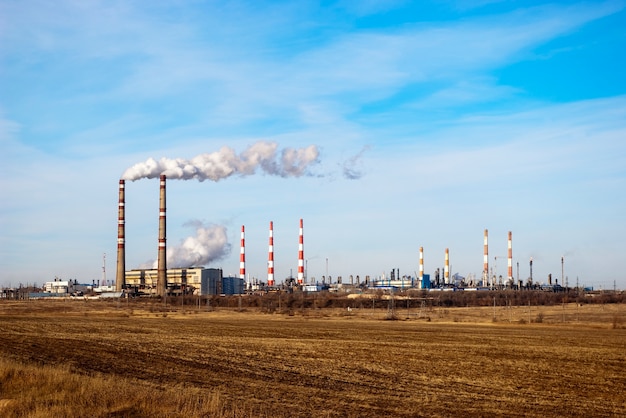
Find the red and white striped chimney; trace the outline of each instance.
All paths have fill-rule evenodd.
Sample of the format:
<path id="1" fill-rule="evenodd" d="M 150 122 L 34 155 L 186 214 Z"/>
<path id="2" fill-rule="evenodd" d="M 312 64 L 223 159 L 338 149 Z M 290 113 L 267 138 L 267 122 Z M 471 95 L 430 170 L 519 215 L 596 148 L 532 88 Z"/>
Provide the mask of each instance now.
<path id="1" fill-rule="evenodd" d="M 423 282 L 424 268 L 424 262 L 423 247 L 420 247 L 419 252 L 419 276 L 420 286 Z"/>
<path id="2" fill-rule="evenodd" d="M 304 260 L 303 237 L 303 219 L 300 219 L 299 236 L 299 240 L 298 263 L 298 271 L 297 280 L 299 285 L 302 285 L 304 282 Z"/>
<path id="3" fill-rule="evenodd" d="M 508 280 L 511 281 L 513 280 L 512 256 L 512 233 L 510 230 L 508 233 Z"/>
<path id="4" fill-rule="evenodd" d="M 447 247 L 445 250 L 445 255 L 444 274 L 444 280 L 445 284 L 449 284 L 450 283 L 449 276 L 449 250 Z"/>
<path id="5" fill-rule="evenodd" d="M 246 275 L 245 266 L 245 226 L 242 225 L 241 230 L 240 251 L 240 279 L 246 280 L 245 279 L 245 273 Z"/>
<path id="6" fill-rule="evenodd" d="M 269 230 L 269 243 L 268 266 L 268 286 L 274 286 L 275 282 L 274 277 L 274 259 L 273 236 L 273 223 L 274 222 L 270 221 Z"/>
<path id="7" fill-rule="evenodd" d="M 118 228 L 117 251 L 116 290 L 116 291 L 121 292 L 125 284 L 125 180 L 121 179 L 119 183 L 118 219 Z"/>
<path id="8" fill-rule="evenodd" d="M 488 251 L 488 231 L 486 228 L 484 231 L 484 252 L 483 273 L 483 285 L 487 285 L 488 280 L 489 276 L 489 272 Z"/>
<path id="9" fill-rule="evenodd" d="M 158 251 L 158 259 L 157 263 L 158 267 L 157 272 L 157 293 L 161 296 L 166 296 L 167 282 L 166 251 L 166 175 L 160 175 L 160 197 L 159 220 Z"/>

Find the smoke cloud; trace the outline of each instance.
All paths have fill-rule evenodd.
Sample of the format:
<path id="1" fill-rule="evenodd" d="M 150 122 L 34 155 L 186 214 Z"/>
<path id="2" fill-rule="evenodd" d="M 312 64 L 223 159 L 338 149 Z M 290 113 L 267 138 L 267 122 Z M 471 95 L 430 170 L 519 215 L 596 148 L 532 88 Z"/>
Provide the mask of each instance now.
<path id="1" fill-rule="evenodd" d="M 227 231 L 226 227 L 219 225 L 206 225 L 199 221 L 191 221 L 184 224 L 187 226 L 191 226 L 195 228 L 196 232 L 195 236 L 190 236 L 181 241 L 179 245 L 175 246 L 168 246 L 167 251 L 167 264 L 168 268 L 186 267 L 201 267 L 226 257 L 230 254 L 231 246 L 227 239 Z M 152 268 L 157 268 L 157 261 L 154 261 Z"/>
<path id="2" fill-rule="evenodd" d="M 356 180 L 361 178 L 363 174 L 357 167 L 364 153 L 370 149 L 370 146 L 365 146 L 359 153 L 353 156 L 347 160 L 343 163 L 343 174 L 345 178 L 352 180 Z"/>
<path id="3" fill-rule="evenodd" d="M 158 161 L 152 158 L 134 165 L 126 170 L 121 179 L 133 181 L 145 178 L 158 178 L 162 173 L 169 179 L 181 179 L 185 180 L 194 179 L 201 181 L 207 180 L 218 181 L 234 175 L 245 176 L 253 174 L 259 169 L 267 174 L 285 177 L 298 177 L 308 174 L 307 169 L 313 164 L 318 162 L 319 150 L 314 144 L 304 148 L 296 149 L 288 148 L 278 151 L 278 145 L 273 142 L 259 141 L 238 155 L 232 148 L 225 146 L 218 151 L 210 153 L 203 153 L 189 160 L 177 158 L 173 159 L 163 157 Z"/>

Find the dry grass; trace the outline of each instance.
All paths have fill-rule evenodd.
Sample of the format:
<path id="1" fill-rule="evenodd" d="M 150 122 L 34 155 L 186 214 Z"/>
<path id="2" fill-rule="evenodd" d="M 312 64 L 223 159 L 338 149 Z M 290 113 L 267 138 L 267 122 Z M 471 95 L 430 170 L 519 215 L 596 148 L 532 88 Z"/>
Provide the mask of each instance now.
<path id="1" fill-rule="evenodd" d="M 622 320 L 626 312 L 623 305 L 491 308 L 435 308 L 422 311 L 395 309 L 396 321 L 386 321 L 388 310 L 314 310 L 269 314 L 249 312 L 159 309 L 154 306 L 74 302 L 0 302 L 2 337 L 0 353 L 0 416 L 192 417 L 419 416 L 624 416 L 626 401 L 626 333 Z M 541 312 L 541 324 L 535 321 Z"/>
<path id="2" fill-rule="evenodd" d="M 27 365 L 9 360 L 0 360 L 0 380 L 2 387 L 0 406 L 0 416 L 33 417 L 113 417 L 156 417 L 237 416 L 241 411 L 237 409 L 229 409 L 222 401 L 218 392 L 194 390 L 182 390 L 176 388 L 160 389 L 149 383 L 109 375 L 91 376 L 74 372 L 67 366 L 45 366 Z M 167 403 L 162 402 L 164 397 L 168 399 Z"/>

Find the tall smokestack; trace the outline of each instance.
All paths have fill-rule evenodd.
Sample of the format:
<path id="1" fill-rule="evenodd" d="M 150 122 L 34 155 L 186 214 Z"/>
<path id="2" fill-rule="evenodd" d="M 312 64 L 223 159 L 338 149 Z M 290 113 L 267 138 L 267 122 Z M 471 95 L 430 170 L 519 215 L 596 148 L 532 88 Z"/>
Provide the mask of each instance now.
<path id="1" fill-rule="evenodd" d="M 275 282 L 274 277 L 274 259 L 273 236 L 273 223 L 274 222 L 270 221 L 269 228 L 269 243 L 268 266 L 268 286 L 274 286 Z"/>
<path id="2" fill-rule="evenodd" d="M 447 247 L 445 250 L 445 255 L 444 274 L 444 282 L 446 285 L 449 284 L 449 250 Z"/>
<path id="3" fill-rule="evenodd" d="M 103 260 L 102 273 L 103 278 L 102 279 L 106 286 L 107 279 L 106 281 L 106 253 L 103 254 Z"/>
<path id="4" fill-rule="evenodd" d="M 298 274 L 297 276 L 298 284 L 302 285 L 304 282 L 304 261 L 303 238 L 303 219 L 300 219 L 299 234 L 299 240 L 298 263 Z"/>
<path id="5" fill-rule="evenodd" d="M 240 250 L 240 279 L 245 279 L 245 273 L 246 275 L 245 266 L 245 226 L 242 225 L 241 229 Z"/>
<path id="6" fill-rule="evenodd" d="M 424 267 L 424 262 L 423 247 L 420 247 L 419 252 L 419 280 L 420 284 L 423 283 Z"/>
<path id="7" fill-rule="evenodd" d="M 486 287 L 489 277 L 489 273 L 488 252 L 488 231 L 486 228 L 484 231 L 484 251 L 483 272 L 483 285 L 485 285 Z"/>
<path id="8" fill-rule="evenodd" d="M 566 288 L 567 286 L 565 285 L 564 278 L 564 256 L 562 256 L 561 259 L 561 264 L 562 270 L 561 281 L 562 287 L 564 284 Z"/>
<path id="9" fill-rule="evenodd" d="M 511 283 L 513 279 L 512 256 L 512 233 L 510 230 L 508 233 L 508 279 Z"/>
<path id="10" fill-rule="evenodd" d="M 119 180 L 119 190 L 118 213 L 118 228 L 117 251 L 116 290 L 116 291 L 121 292 L 125 285 L 125 180 Z"/>
<path id="11" fill-rule="evenodd" d="M 158 260 L 157 283 L 157 293 L 161 296 L 166 296 L 167 284 L 166 249 L 166 175 L 160 175 L 160 198 L 159 221 L 158 248 Z"/>

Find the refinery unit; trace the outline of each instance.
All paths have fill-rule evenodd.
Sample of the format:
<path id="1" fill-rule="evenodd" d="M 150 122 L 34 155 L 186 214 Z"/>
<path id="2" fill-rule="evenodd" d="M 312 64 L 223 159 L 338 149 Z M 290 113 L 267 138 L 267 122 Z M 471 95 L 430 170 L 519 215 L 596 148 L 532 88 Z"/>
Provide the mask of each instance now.
<path id="1" fill-rule="evenodd" d="M 532 257 L 530 261 L 530 276 L 526 282 L 514 279 L 512 263 L 512 232 L 508 231 L 507 277 L 497 277 L 489 267 L 488 230 L 484 230 L 484 240 L 483 269 L 481 278 L 469 277 L 467 278 L 450 274 L 450 258 L 449 249 L 445 248 L 443 269 L 435 269 L 434 276 L 424 273 L 424 247 L 419 247 L 419 274 L 400 276 L 399 269 L 392 269 L 389 275 L 384 273 L 376 279 L 366 275 L 363 280 L 358 276 L 350 275 L 346 282 L 339 275 L 334 282 L 332 277 L 322 276 L 321 281 L 317 281 L 312 277 L 308 284 L 304 268 L 304 248 L 303 219 L 299 223 L 298 262 L 296 278 L 288 277 L 281 284 L 277 283 L 274 273 L 274 247 L 273 222 L 269 221 L 269 232 L 267 270 L 267 280 L 263 280 L 246 275 L 245 242 L 245 226 L 241 225 L 239 278 L 223 277 L 221 269 L 209 269 L 202 267 L 172 268 L 168 269 L 166 265 L 166 175 L 160 175 L 158 246 L 157 269 L 126 270 L 125 261 L 125 180 L 119 180 L 117 259 L 116 284 L 115 290 L 120 294 L 125 293 L 163 296 L 170 295 L 189 294 L 198 295 L 233 294 L 284 289 L 311 292 L 326 290 L 347 292 L 354 291 L 361 291 L 368 288 L 390 290 L 419 289 L 430 291 L 464 290 L 529 289 L 559 290 L 563 284 L 563 278 L 560 286 L 557 279 L 553 285 L 551 275 L 548 276 L 548 285 L 540 285 L 532 280 Z"/>

